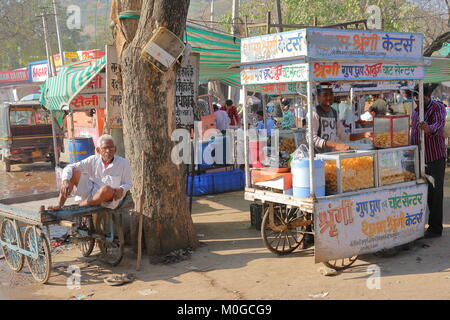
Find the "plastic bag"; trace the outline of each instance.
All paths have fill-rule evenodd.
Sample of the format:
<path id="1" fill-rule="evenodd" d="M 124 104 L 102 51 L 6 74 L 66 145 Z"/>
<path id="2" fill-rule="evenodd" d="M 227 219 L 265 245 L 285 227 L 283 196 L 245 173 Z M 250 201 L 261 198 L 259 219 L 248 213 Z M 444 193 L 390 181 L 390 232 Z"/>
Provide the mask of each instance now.
<path id="1" fill-rule="evenodd" d="M 295 160 L 309 159 L 309 150 L 308 148 L 305 144 L 301 144 L 294 152 L 292 155 L 292 159 Z"/>

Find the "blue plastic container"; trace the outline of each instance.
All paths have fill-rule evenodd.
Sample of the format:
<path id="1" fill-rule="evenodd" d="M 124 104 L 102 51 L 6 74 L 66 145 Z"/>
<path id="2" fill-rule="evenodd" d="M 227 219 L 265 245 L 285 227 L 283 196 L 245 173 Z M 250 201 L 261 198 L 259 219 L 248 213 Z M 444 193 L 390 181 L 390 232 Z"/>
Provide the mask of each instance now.
<path id="1" fill-rule="evenodd" d="M 214 166 L 211 164 L 207 164 L 205 159 L 204 158 L 205 149 L 208 147 L 209 143 L 209 141 L 199 142 L 195 147 L 196 147 L 195 154 L 195 164 L 198 165 L 199 169 L 203 169 L 204 170 L 212 168 Z"/>
<path id="2" fill-rule="evenodd" d="M 226 164 L 227 162 L 227 151 L 228 145 L 226 136 L 213 136 L 209 141 L 208 145 L 211 151 L 208 152 L 214 157 L 216 165 L 217 164 Z M 222 150 L 222 155 L 220 155 L 219 150 Z M 231 160 L 231 154 L 230 157 L 230 162 Z"/>
<path id="3" fill-rule="evenodd" d="M 85 159 L 90 156 L 95 155 L 95 148 L 94 144 L 93 139 L 92 137 L 76 137 L 75 139 L 76 157 L 77 162 L 82 160 Z M 74 163 L 72 139 L 69 139 L 68 146 L 68 150 L 70 158 L 70 163 Z"/>
<path id="4" fill-rule="evenodd" d="M 227 171 L 207 173 L 202 174 L 194 176 L 193 196 L 196 196 L 234 191 L 243 190 L 245 186 L 245 176 L 244 171 L 240 170 L 233 170 L 231 171 Z M 189 180 L 187 194 L 190 195 L 191 181 L 192 177 L 189 175 Z"/>
<path id="5" fill-rule="evenodd" d="M 309 197 L 310 195 L 309 163 L 309 160 L 293 160 L 291 163 L 291 171 L 293 175 L 293 195 L 299 197 Z M 325 183 L 324 160 L 314 160 L 314 174 L 315 196 L 320 197 L 325 196 Z"/>

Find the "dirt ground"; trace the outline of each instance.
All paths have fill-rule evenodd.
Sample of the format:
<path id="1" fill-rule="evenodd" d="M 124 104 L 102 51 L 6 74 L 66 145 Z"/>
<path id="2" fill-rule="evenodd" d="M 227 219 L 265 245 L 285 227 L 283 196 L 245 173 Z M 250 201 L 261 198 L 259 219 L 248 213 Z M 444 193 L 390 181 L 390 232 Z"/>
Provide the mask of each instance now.
<path id="1" fill-rule="evenodd" d="M 97 260 L 98 249 L 88 258 L 83 258 L 75 247 L 56 250 L 53 254 L 53 270 L 49 283 L 45 285 L 36 284 L 26 266 L 19 274 L 11 272 L 4 260 L 0 260 L 0 299 L 59 299 L 66 300 L 74 296 L 83 296 L 87 299 L 223 299 L 227 300 L 260 299 L 450 299 L 450 216 L 444 212 L 445 231 L 441 238 L 415 241 L 409 249 L 389 258 L 372 255 L 361 256 L 351 268 L 331 277 L 322 276 L 318 270 L 321 264 L 314 264 L 313 248 L 302 251 L 298 250 L 286 256 L 275 256 L 263 246 L 259 231 L 250 228 L 249 202 L 244 200 L 242 191 L 218 195 L 196 198 L 193 207 L 193 217 L 196 231 L 202 244 L 189 259 L 173 264 L 150 264 L 144 255 L 142 271 L 135 272 L 135 255 L 129 251 L 119 267 L 111 268 Z M 117 287 L 111 287 L 102 282 L 109 274 L 132 273 L 136 276 L 136 281 Z M 81 289 L 70 289 L 66 286 L 69 276 L 67 268 L 74 265 L 81 269 Z M 373 263 L 380 267 L 381 275 L 379 289 L 369 289 L 367 285 L 370 275 L 367 270 Z M 447 171 L 445 208 L 450 207 L 450 175 Z"/>

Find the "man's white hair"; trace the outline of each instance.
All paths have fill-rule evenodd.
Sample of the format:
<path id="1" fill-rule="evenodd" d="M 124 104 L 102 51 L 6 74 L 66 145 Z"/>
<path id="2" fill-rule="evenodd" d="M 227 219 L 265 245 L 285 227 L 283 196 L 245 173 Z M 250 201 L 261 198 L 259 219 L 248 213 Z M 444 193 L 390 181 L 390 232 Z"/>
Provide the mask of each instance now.
<path id="1" fill-rule="evenodd" d="M 101 144 L 105 141 L 111 141 L 115 146 L 114 141 L 114 140 L 112 136 L 108 134 L 103 134 L 105 135 L 100 136 L 97 142 L 97 146 L 100 147 L 101 147 Z"/>

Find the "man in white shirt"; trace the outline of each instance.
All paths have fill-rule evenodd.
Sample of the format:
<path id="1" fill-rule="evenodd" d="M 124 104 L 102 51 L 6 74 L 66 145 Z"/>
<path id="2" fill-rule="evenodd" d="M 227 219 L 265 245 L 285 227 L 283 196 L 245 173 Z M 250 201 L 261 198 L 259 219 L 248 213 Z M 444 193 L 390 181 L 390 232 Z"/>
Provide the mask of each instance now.
<path id="1" fill-rule="evenodd" d="M 49 210 L 59 210 L 63 205 L 72 192 L 75 187 L 73 194 L 76 198 L 80 206 L 94 206 L 99 205 L 112 209 L 116 208 L 125 195 L 131 188 L 131 168 L 128 160 L 115 154 L 116 150 L 112 136 L 108 135 L 102 135 L 98 140 L 96 149 L 97 154 L 76 163 L 69 165 L 63 170 L 61 187 L 58 206 L 49 207 Z"/>
<path id="2" fill-rule="evenodd" d="M 218 105 L 216 104 L 213 105 L 215 115 L 216 129 L 217 129 L 223 132 L 229 128 L 230 120 L 230 119 L 227 112 L 219 109 Z"/>

